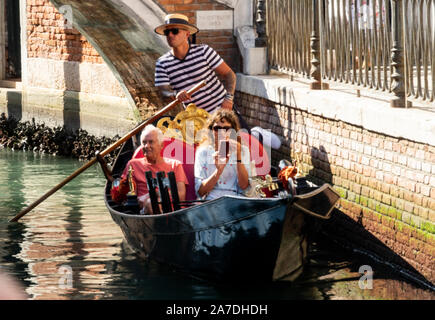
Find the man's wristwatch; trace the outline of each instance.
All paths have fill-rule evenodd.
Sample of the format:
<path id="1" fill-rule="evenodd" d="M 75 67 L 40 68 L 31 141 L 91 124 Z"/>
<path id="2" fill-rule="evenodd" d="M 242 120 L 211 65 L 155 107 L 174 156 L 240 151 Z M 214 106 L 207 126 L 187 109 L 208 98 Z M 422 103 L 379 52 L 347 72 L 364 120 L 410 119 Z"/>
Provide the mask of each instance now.
<path id="1" fill-rule="evenodd" d="M 170 98 L 174 98 L 175 100 L 177 92 L 174 90 L 165 90 L 163 94 L 165 97 Z"/>
<path id="2" fill-rule="evenodd" d="M 229 93 L 228 93 L 226 94 L 224 99 L 231 101 L 233 101 L 234 97 L 235 96 Z"/>

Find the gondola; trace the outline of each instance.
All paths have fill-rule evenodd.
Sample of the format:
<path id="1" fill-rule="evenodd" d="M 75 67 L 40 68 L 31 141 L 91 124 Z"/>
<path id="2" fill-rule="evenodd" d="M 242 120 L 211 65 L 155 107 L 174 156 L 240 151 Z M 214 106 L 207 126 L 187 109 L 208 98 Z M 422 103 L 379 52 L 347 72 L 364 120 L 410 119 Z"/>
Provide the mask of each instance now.
<path id="1" fill-rule="evenodd" d="M 306 258 L 307 248 L 306 215 L 312 215 L 321 219 L 328 219 L 340 196 L 327 184 L 318 187 L 308 181 L 303 176 L 290 181 L 293 192 L 276 192 L 269 197 L 224 196 L 220 198 L 204 202 L 191 201 L 183 207 L 173 211 L 157 214 L 141 215 L 139 211 L 126 204 L 117 203 L 111 199 L 111 182 L 107 182 L 105 189 L 105 203 L 115 223 L 119 225 L 128 243 L 140 257 L 168 265 L 179 271 L 198 277 L 214 281 L 249 281 L 294 280 L 301 274 Z M 120 176 L 127 163 L 133 156 L 137 147 L 136 139 L 130 139 L 124 143 L 115 160 L 112 171 L 114 177 Z"/>

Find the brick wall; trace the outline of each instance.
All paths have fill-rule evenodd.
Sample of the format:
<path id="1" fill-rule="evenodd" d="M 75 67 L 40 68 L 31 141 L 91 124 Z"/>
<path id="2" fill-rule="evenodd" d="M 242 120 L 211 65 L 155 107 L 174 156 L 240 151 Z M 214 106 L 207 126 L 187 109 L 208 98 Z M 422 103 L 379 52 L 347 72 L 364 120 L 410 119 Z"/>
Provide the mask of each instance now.
<path id="1" fill-rule="evenodd" d="M 232 30 L 202 30 L 197 34 L 196 43 L 198 44 L 202 43 L 207 44 L 217 51 L 224 60 L 235 72 L 240 71 L 241 60 L 235 37 L 233 35 Z M 196 25 L 196 11 L 201 10 L 230 10 L 231 8 L 212 0 L 153 0 L 162 7 L 165 12 L 170 13 L 180 13 L 185 15 L 189 18 L 189 22 Z"/>
<path id="2" fill-rule="evenodd" d="M 27 7 L 28 57 L 50 58 L 51 59 L 84 62 L 103 63 L 103 60 L 98 53 L 86 39 L 76 29 L 65 29 L 65 19 L 48 0 L 27 0 Z M 222 57 L 235 71 L 239 71 L 240 61 L 240 57 L 235 38 L 232 33 L 232 30 L 205 30 L 198 32 L 197 39 L 197 43 L 206 43 L 215 49 Z M 167 13 L 171 13 L 175 12 L 184 14 L 189 17 L 191 23 L 196 24 L 196 16 L 195 12 L 198 10 L 228 10 L 229 8 L 224 5 L 212 0 L 155 0 Z"/>
<path id="3" fill-rule="evenodd" d="M 109 65 L 105 63 L 104 54 L 100 55 L 87 39 L 77 30 L 69 27 L 63 16 L 49 0 L 26 0 L 24 9 L 26 13 L 26 25 L 22 26 L 27 34 L 26 41 L 26 50 L 22 56 L 24 70 L 22 95 L 23 99 L 13 107 L 8 107 L 7 112 L 23 121 L 34 119 L 39 123 L 44 123 L 51 127 L 64 125 L 69 129 L 74 131 L 79 128 L 83 129 L 94 135 L 101 136 L 111 136 L 123 134 L 137 122 L 137 110 L 133 110 L 125 89 L 132 91 L 136 88 L 128 80 L 133 79 L 130 75 L 119 74 Z M 91 35 L 96 44 L 106 36 L 110 38 L 112 34 L 106 29 L 101 32 L 104 36 L 95 36 L 90 33 L 94 29 L 90 23 L 81 27 L 86 33 Z M 83 10 L 80 5 L 86 6 L 89 2 L 77 1 L 73 5 L 78 12 L 84 11 L 94 17 L 97 11 Z M 115 48 L 111 50 L 116 53 L 119 59 L 126 59 L 127 53 L 117 54 L 120 47 L 115 41 L 110 42 Z M 117 13 L 112 12 L 103 7 L 98 11 L 108 15 Z M 142 98 L 138 94 L 132 97 Z M 144 81 L 136 81 L 135 83 L 144 83 Z M 122 82 L 118 79 L 128 79 Z M 137 72 L 143 74 L 142 69 Z"/>
<path id="4" fill-rule="evenodd" d="M 67 29 L 65 25 L 65 19 L 48 0 L 27 0 L 27 31 L 28 37 L 27 41 L 28 58 L 49 58 L 49 59 L 103 64 L 103 60 L 98 53 L 86 39 L 75 29 Z"/>
<path id="5" fill-rule="evenodd" d="M 344 241 L 353 240 L 360 246 L 376 251 L 383 256 L 389 251 L 397 255 L 431 281 L 435 281 L 435 147 L 402 139 L 390 137 L 339 121 L 313 115 L 295 108 L 274 103 L 259 97 L 237 92 L 236 103 L 241 109 L 248 123 L 270 129 L 282 138 L 283 143 L 280 150 L 271 152 L 275 165 L 278 160 L 300 157 L 302 170 L 318 183 L 330 183 L 341 195 L 339 210 L 351 221 L 329 224 L 335 234 Z"/>

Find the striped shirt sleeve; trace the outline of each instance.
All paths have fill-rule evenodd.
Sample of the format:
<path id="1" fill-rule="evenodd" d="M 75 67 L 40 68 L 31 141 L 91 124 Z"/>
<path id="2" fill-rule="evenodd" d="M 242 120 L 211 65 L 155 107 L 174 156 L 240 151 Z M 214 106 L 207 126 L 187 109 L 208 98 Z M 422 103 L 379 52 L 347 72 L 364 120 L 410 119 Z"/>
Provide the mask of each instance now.
<path id="1" fill-rule="evenodd" d="M 204 45 L 203 48 L 204 52 L 204 56 L 207 62 L 211 69 L 216 69 L 223 61 L 223 60 L 216 51 L 207 45 Z"/>
<path id="2" fill-rule="evenodd" d="M 161 63 L 160 60 L 157 60 L 155 70 L 155 86 L 163 86 L 170 85 L 170 81 L 166 70 Z"/>

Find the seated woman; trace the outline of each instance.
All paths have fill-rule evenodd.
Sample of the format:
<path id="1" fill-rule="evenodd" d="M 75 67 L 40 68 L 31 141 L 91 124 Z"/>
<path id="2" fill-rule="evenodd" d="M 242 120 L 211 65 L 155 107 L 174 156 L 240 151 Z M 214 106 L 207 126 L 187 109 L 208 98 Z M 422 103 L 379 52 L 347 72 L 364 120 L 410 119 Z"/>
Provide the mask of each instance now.
<path id="1" fill-rule="evenodd" d="M 206 141 L 197 148 L 196 152 L 194 168 L 195 180 L 195 189 L 198 196 L 207 200 L 214 199 L 224 195 L 235 195 L 240 194 L 240 191 L 248 188 L 251 175 L 250 156 L 248 147 L 242 145 L 239 138 L 235 139 L 240 127 L 237 117 L 234 112 L 224 109 L 220 109 L 211 115 L 206 128 L 210 130 Z"/>

